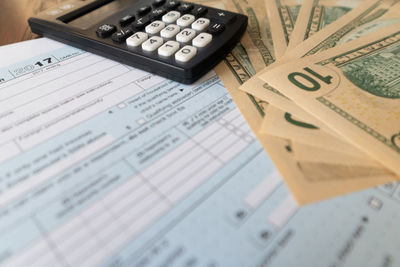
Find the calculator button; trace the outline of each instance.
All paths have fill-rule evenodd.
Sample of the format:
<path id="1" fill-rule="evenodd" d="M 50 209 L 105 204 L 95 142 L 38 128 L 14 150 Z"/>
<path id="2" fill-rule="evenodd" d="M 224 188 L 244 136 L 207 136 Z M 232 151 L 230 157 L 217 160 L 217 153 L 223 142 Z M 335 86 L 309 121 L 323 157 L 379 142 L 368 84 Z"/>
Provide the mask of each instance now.
<path id="1" fill-rule="evenodd" d="M 175 41 L 169 41 L 167 42 L 159 48 L 158 49 L 158 53 L 161 57 L 162 56 L 168 57 L 172 55 L 177 51 L 179 50 L 180 46 L 181 45 L 177 42 Z"/>
<path id="2" fill-rule="evenodd" d="M 197 18 L 203 16 L 207 13 L 208 9 L 206 7 L 198 6 L 199 7 L 195 7 L 192 12 L 193 15 Z"/>
<path id="3" fill-rule="evenodd" d="M 173 23 L 182 15 L 177 11 L 171 11 L 169 12 L 162 17 L 162 21 L 164 21 L 166 23 L 171 24 L 169 23 Z"/>
<path id="4" fill-rule="evenodd" d="M 208 28 L 208 32 L 215 35 L 219 34 L 224 31 L 225 27 L 223 24 L 219 23 L 214 23 Z"/>
<path id="5" fill-rule="evenodd" d="M 148 51 L 150 52 L 155 50 L 160 47 L 163 43 L 163 38 L 162 38 L 158 36 L 153 36 L 146 41 L 142 43 L 142 48 L 144 51 Z"/>
<path id="6" fill-rule="evenodd" d="M 157 20 L 158 21 L 155 21 L 145 27 L 145 31 L 150 34 L 156 34 L 162 30 L 165 26 L 165 23 L 161 21 Z"/>
<path id="7" fill-rule="evenodd" d="M 181 49 L 175 54 L 175 59 L 178 61 L 183 62 L 187 62 L 191 60 L 196 54 L 197 53 L 197 49 L 195 47 L 187 45 L 188 46 L 185 46 Z"/>
<path id="8" fill-rule="evenodd" d="M 182 13 L 183 14 L 185 14 L 191 11 L 194 7 L 194 5 L 189 3 L 185 3 L 181 4 L 178 8 L 178 11 Z"/>
<path id="9" fill-rule="evenodd" d="M 116 26 L 109 24 L 103 24 L 98 28 L 96 32 L 97 36 L 101 38 L 105 38 L 110 36 L 117 30 Z"/>
<path id="10" fill-rule="evenodd" d="M 175 0 L 170 0 L 172 1 L 169 1 L 166 3 L 164 7 L 168 10 L 173 10 L 177 8 L 180 4 L 180 2 Z"/>
<path id="11" fill-rule="evenodd" d="M 142 16 L 150 12 L 151 8 L 150 6 L 143 6 L 139 8 L 137 12 L 138 15 L 141 16 Z"/>
<path id="12" fill-rule="evenodd" d="M 153 2 L 153 6 L 156 7 L 162 6 L 166 1 L 164 0 L 156 0 Z"/>
<path id="13" fill-rule="evenodd" d="M 166 14 L 167 11 L 163 8 L 158 8 L 153 10 L 152 10 L 150 14 L 149 15 L 151 20 L 157 20 L 161 18 L 164 14 Z"/>
<path id="14" fill-rule="evenodd" d="M 128 46 L 136 47 L 140 45 L 145 41 L 148 39 L 148 34 L 143 32 L 138 32 L 127 38 L 126 42 Z"/>
<path id="15" fill-rule="evenodd" d="M 166 38 L 172 38 L 181 31 L 180 27 L 174 24 L 171 24 L 165 27 L 165 28 L 161 30 L 160 35 L 161 37 Z"/>
<path id="16" fill-rule="evenodd" d="M 146 16 L 147 17 L 142 17 L 136 20 L 132 25 L 133 28 L 137 30 L 143 30 L 147 24 L 148 25 L 150 23 L 150 19 Z"/>
<path id="17" fill-rule="evenodd" d="M 178 42 L 182 42 L 185 43 L 191 41 L 196 35 L 196 31 L 192 29 L 188 28 L 186 28 L 176 35 L 176 39 Z"/>
<path id="18" fill-rule="evenodd" d="M 192 42 L 193 46 L 201 48 L 207 46 L 212 40 L 212 35 L 208 33 L 201 33 L 195 38 L 194 38 Z"/>
<path id="19" fill-rule="evenodd" d="M 187 14 L 185 15 L 184 15 L 177 20 L 177 25 L 181 26 L 182 27 L 187 27 L 193 23 L 195 19 L 195 17 L 193 15 Z"/>
<path id="20" fill-rule="evenodd" d="M 210 14 L 213 18 L 219 22 L 226 24 L 230 23 L 235 17 L 235 15 L 222 10 L 218 10 L 215 12 L 212 13 L 214 14 Z"/>
<path id="21" fill-rule="evenodd" d="M 120 31 L 113 34 L 112 37 L 111 37 L 113 41 L 117 43 L 121 43 L 125 41 L 127 38 L 133 34 L 133 31 L 129 29 L 125 30 L 123 30 L 121 29 Z"/>
<path id="22" fill-rule="evenodd" d="M 197 31 L 202 31 L 208 27 L 210 23 L 210 20 L 206 18 L 200 18 L 198 19 L 194 22 L 193 22 L 191 26 L 192 28 L 193 29 Z"/>
<path id="23" fill-rule="evenodd" d="M 129 24 L 135 20 L 135 16 L 131 15 L 125 15 L 125 16 L 121 18 L 119 22 L 122 27 L 129 25 Z"/>

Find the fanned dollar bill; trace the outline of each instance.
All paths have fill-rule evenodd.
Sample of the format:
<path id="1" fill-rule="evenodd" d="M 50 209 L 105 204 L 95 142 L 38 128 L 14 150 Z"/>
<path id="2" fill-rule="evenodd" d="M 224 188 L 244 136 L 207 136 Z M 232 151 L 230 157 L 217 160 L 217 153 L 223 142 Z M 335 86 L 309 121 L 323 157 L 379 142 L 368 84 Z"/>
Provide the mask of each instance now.
<path id="1" fill-rule="evenodd" d="M 252 0 L 250 5 L 247 0 L 222 0 L 226 7 L 226 8 L 232 11 L 240 13 L 248 16 L 248 25 L 246 33 L 249 41 L 242 39 L 241 42 L 246 49 L 248 55 L 256 72 L 260 71 L 274 62 L 275 58 L 272 41 L 269 22 L 265 16 L 265 8 L 263 0 Z"/>
<path id="2" fill-rule="evenodd" d="M 296 24 L 292 34 L 290 40 L 287 50 L 293 49 L 296 46 L 313 35 L 326 26 L 337 20 L 344 15 L 363 2 L 362 0 L 343 1 L 341 0 L 304 0 L 300 10 Z"/>
<path id="3" fill-rule="evenodd" d="M 343 165 L 353 165 L 374 167 L 379 168 L 383 168 L 380 164 L 374 161 L 369 160 L 364 157 L 355 156 L 333 151 L 310 145 L 293 141 L 292 144 L 294 152 L 294 159 L 297 161 L 307 162 L 322 163 L 336 164 Z"/>
<path id="4" fill-rule="evenodd" d="M 283 56 L 289 43 L 290 37 L 294 29 L 301 5 L 302 1 L 288 0 L 265 0 L 265 5 L 269 22 L 271 29 L 272 38 L 274 46 L 275 55 L 277 59 Z"/>
<path id="5" fill-rule="evenodd" d="M 368 1 L 360 5 L 357 9 L 342 16 L 342 18 L 326 27 L 329 33 L 317 34 L 310 39 L 314 40 L 318 43 L 323 41 L 331 46 L 336 45 L 335 40 L 339 40 L 340 44 L 363 35 L 400 20 L 400 2 L 390 1 Z M 317 119 L 312 120 L 304 115 L 295 104 L 286 97 L 278 90 L 270 85 L 259 79 L 257 75 L 261 75 L 263 72 L 261 72 L 247 82 L 240 88 L 258 97 L 263 99 L 273 105 L 283 109 L 289 113 L 299 118 L 304 121 L 308 122 L 329 134 L 333 133 L 328 129 L 324 123 Z M 306 43 L 311 41 L 309 39 L 297 47 L 294 53 L 290 51 L 281 59 L 264 70 L 264 72 L 270 70 L 282 63 L 288 61 L 293 57 L 302 56 L 301 50 L 305 54 L 309 51 L 303 47 L 310 47 Z M 306 19 L 300 17 L 305 15 L 304 9 L 310 10 L 311 6 L 310 1 L 306 0 L 300 11 L 298 20 L 300 23 Z M 341 2 L 337 2 L 337 4 L 347 6 L 339 6 L 335 9 L 341 8 L 344 9 L 348 8 L 350 4 L 345 4 Z M 312 3 L 314 7 L 318 7 L 318 3 L 322 5 L 322 1 L 313 0 Z M 321 28 L 328 23 L 320 23 L 314 31 Z M 335 34 L 332 38 L 327 40 L 323 39 L 330 34 Z M 294 35 L 300 30 L 297 24 L 296 24 Z M 316 16 L 312 12 L 308 12 L 309 15 Z M 313 9 L 314 12 L 320 13 L 322 12 Z M 331 4 L 336 2 L 330 0 Z M 313 21 L 309 17 L 308 21 Z M 334 18 L 334 15 L 329 16 Z"/>
<path id="6" fill-rule="evenodd" d="M 299 204 L 304 204 L 321 200 L 385 183 L 394 180 L 393 174 L 382 169 L 369 166 L 363 166 L 343 164 L 331 164 L 323 162 L 302 162 L 294 160 L 294 152 L 291 147 L 292 141 L 261 134 L 257 131 L 264 117 L 269 115 L 264 112 L 269 104 L 237 89 L 242 83 L 249 79 L 254 72 L 244 47 L 239 44 L 225 60 L 215 68 L 218 75 L 221 79 L 231 95 L 233 99 L 260 142 L 273 160 L 288 186 Z M 336 171 L 330 174 L 330 170 Z"/>
<path id="7" fill-rule="evenodd" d="M 325 27 L 325 28 L 295 47 L 295 49 L 288 50 L 282 58 L 262 71 L 258 73 L 243 85 L 240 89 L 260 98 L 266 98 L 272 105 L 286 108 L 294 104 L 291 101 L 275 88 L 259 79 L 262 74 L 284 63 L 319 52 L 362 36 L 378 30 L 400 21 L 400 2 L 397 0 L 371 0 L 365 1 L 355 9 L 342 16 L 341 18 Z"/>
<path id="8" fill-rule="evenodd" d="M 354 147 L 333 131 L 329 134 L 314 125 L 307 122 L 289 113 L 269 105 L 266 110 L 267 115 L 264 119 L 259 131 L 263 134 L 267 134 L 314 146 L 326 150 L 334 151 L 337 153 L 349 155 L 356 157 L 363 158 L 367 162 L 372 162 L 367 155 Z"/>
<path id="9" fill-rule="evenodd" d="M 278 138 L 267 135 L 259 134 L 258 130 L 264 117 L 268 103 L 238 90 L 238 87 L 253 76 L 257 70 L 251 60 L 258 60 L 259 65 L 267 66 L 274 61 L 274 53 L 270 50 L 273 43 L 267 43 L 270 37 L 269 26 L 263 14 L 261 2 L 257 0 L 249 2 L 236 0 L 224 0 L 224 4 L 234 11 L 244 13 L 249 16 L 249 27 L 247 33 L 242 41 L 222 63 L 215 69 L 252 129 L 256 134 L 263 147 L 269 151 L 279 170 L 283 170 L 282 174 L 285 181 L 289 186 L 299 203 L 308 203 L 347 193 L 364 188 L 384 183 L 393 180 L 392 173 L 382 173 L 380 169 L 371 168 L 370 166 L 356 167 L 345 164 L 330 164 L 326 162 L 304 162 L 304 171 L 299 162 L 294 159 L 293 150 L 287 145 L 283 147 L 288 154 L 284 154 L 290 162 L 286 162 L 286 158 L 280 157 L 280 151 L 274 151 L 280 144 L 291 144 L 290 140 Z M 332 168 L 340 170 L 333 175 L 324 173 L 324 170 Z M 221 1 L 208 1 L 207 4 L 221 6 Z M 250 56 L 250 50 L 254 56 L 257 52 L 263 56 L 255 57 Z M 314 169 L 307 168 L 314 165 Z M 303 112 L 300 108 L 296 111 Z"/>
<path id="10" fill-rule="evenodd" d="M 298 44 L 306 38 L 304 36 L 301 38 L 295 37 L 301 35 L 310 35 L 339 18 L 350 10 L 355 6 L 357 1 L 346 2 L 317 0 L 304 0 L 300 9 L 299 1 L 286 1 L 266 0 L 267 13 L 270 21 L 272 36 L 276 54 L 278 58 L 284 54 L 288 45 Z M 356 157 L 360 152 L 338 136 L 322 123 L 298 109 L 295 105 L 278 106 L 280 109 L 285 110 L 285 117 L 282 112 L 274 107 L 269 106 L 268 116 L 264 121 L 260 131 L 264 133 L 291 139 L 297 141 L 309 143 L 313 142 L 315 146 L 351 154 Z M 274 103 L 268 99 L 268 103 Z M 303 18 L 307 16 L 308 19 Z"/>
<path id="11" fill-rule="evenodd" d="M 374 33 L 315 55 L 282 65 L 263 74 L 261 78 L 273 87 L 277 88 L 305 110 L 322 121 L 353 144 L 396 174 L 400 175 L 400 29 L 400 22 Z"/>
<path id="12" fill-rule="evenodd" d="M 291 141 L 286 139 L 272 137 L 268 137 L 262 142 L 268 153 L 285 179 L 285 182 L 288 186 L 298 202 L 304 204 L 337 196 L 375 186 L 380 182 L 387 183 L 396 179 L 393 174 L 386 172 L 381 169 L 372 167 L 342 164 L 329 164 L 321 162 L 297 161 L 294 156 L 296 152 Z"/>

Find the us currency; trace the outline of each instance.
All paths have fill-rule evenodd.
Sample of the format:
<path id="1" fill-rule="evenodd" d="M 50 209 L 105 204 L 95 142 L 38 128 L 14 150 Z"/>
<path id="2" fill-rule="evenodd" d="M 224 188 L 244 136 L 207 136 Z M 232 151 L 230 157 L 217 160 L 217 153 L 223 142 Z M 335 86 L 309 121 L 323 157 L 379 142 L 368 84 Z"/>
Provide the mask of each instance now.
<path id="1" fill-rule="evenodd" d="M 298 15 L 301 5 L 302 1 L 290 0 L 265 0 L 265 5 L 270 25 L 275 54 L 277 59 L 283 56 L 289 43 L 290 38 L 295 26 Z"/>
<path id="2" fill-rule="evenodd" d="M 293 49 L 296 46 L 313 35 L 326 26 L 337 20 L 348 12 L 356 7 L 364 1 L 360 0 L 346 1 L 336 0 L 304 0 L 300 10 L 296 24 L 292 34 L 290 40 L 287 50 Z"/>
<path id="3" fill-rule="evenodd" d="M 288 172 L 285 172 L 284 179 L 287 183 L 291 185 L 291 191 L 294 192 L 299 203 L 307 203 L 362 189 L 367 186 L 372 186 L 385 183 L 391 179 L 390 174 L 384 173 L 374 174 L 370 176 L 360 179 L 359 169 L 354 169 L 345 165 L 340 165 L 342 170 L 348 168 L 353 171 L 349 175 L 345 172 L 332 178 L 327 180 L 325 176 L 319 182 L 316 178 L 318 173 L 322 173 L 325 168 L 331 165 L 314 163 L 315 171 L 309 169 L 307 173 L 303 172 L 297 163 L 293 158 L 293 151 L 290 150 L 290 146 L 286 146 L 288 153 L 288 159 L 292 161 L 291 168 Z M 249 45 L 247 42 L 246 46 L 242 44 L 238 44 L 225 60 L 215 68 L 216 71 L 244 116 L 248 122 L 250 126 L 265 149 L 271 148 L 270 154 L 276 153 L 268 143 L 274 144 L 276 142 L 291 142 L 287 140 L 259 134 L 258 130 L 265 115 L 265 111 L 268 106 L 267 102 L 258 99 L 237 89 L 237 88 L 256 73 L 247 51 Z M 285 169 L 287 165 L 284 158 L 280 158 L 278 154 L 273 160 L 277 160 L 278 169 Z M 254 38 L 259 34 L 253 34 L 253 41 L 259 42 Z M 267 51 L 266 55 L 272 55 L 272 52 Z M 308 175 L 314 179 L 306 179 Z M 338 180 L 334 180 L 337 176 Z"/>
<path id="4" fill-rule="evenodd" d="M 360 37 L 400 21 L 400 2 L 397 0 L 371 0 L 365 1 L 355 9 L 342 16 L 341 18 L 325 27 L 325 28 L 295 47 L 295 49 L 288 50 L 283 57 L 276 62 L 257 74 L 244 84 L 240 89 L 266 101 L 275 106 L 289 108 L 293 103 L 278 90 L 270 85 L 259 79 L 260 76 L 272 69 L 280 65 L 302 57 L 310 55 Z"/>
<path id="5" fill-rule="evenodd" d="M 363 166 L 343 164 L 334 164 L 295 160 L 294 156 L 295 152 L 292 147 L 292 143 L 290 140 L 261 134 L 257 131 L 260 124 L 266 114 L 265 111 L 268 106 L 268 104 L 260 100 L 237 89 L 239 85 L 251 77 L 247 70 L 251 66 L 240 60 L 248 58 L 242 54 L 246 52 L 240 44 L 232 52 L 224 61 L 215 68 L 217 73 L 223 82 L 233 99 L 260 142 L 271 158 L 282 175 L 285 182 L 293 194 L 296 200 L 300 204 L 305 204 L 318 201 L 340 195 L 385 183 L 394 180 L 393 174 L 382 169 L 369 166 Z"/>
<path id="6" fill-rule="evenodd" d="M 355 157 L 364 159 L 365 162 L 373 162 L 366 154 L 352 146 L 339 135 L 332 130 L 332 134 L 327 133 L 314 125 L 307 122 L 289 113 L 270 105 L 266 108 L 266 114 L 268 114 L 263 121 L 259 131 L 263 134 L 267 134 L 287 139 L 316 147 L 333 152 L 339 153 L 343 156 L 348 155 Z"/>
<path id="7" fill-rule="evenodd" d="M 292 156 L 296 154 L 293 144 L 290 140 L 279 138 L 271 137 L 264 140 L 263 144 L 266 148 L 268 153 L 285 179 L 286 183 L 299 204 L 305 204 L 341 195 L 375 186 L 381 182 L 386 183 L 395 179 L 394 175 L 390 172 L 386 172 L 381 168 L 377 168 L 366 166 L 362 166 L 342 164 L 329 164 L 321 162 L 313 162 L 297 160 Z"/>
<path id="8" fill-rule="evenodd" d="M 294 158 L 296 161 L 307 162 L 313 162 L 334 164 L 345 165 L 350 165 L 367 166 L 379 168 L 383 168 L 380 164 L 375 161 L 370 160 L 363 157 L 349 155 L 334 151 L 321 148 L 306 144 L 293 141 L 292 143 L 293 149 L 296 153 L 294 153 Z"/>
<path id="9" fill-rule="evenodd" d="M 248 16 L 248 25 L 246 33 L 251 41 L 251 43 L 248 42 L 244 43 L 242 38 L 241 42 L 246 48 L 248 55 L 255 70 L 258 72 L 271 64 L 275 61 L 275 57 L 272 42 L 269 22 L 266 18 L 265 13 L 265 7 L 262 0 L 253 0 L 249 3 L 245 0 L 223 0 L 226 8 L 231 11 L 246 15 Z"/>
<path id="10" fill-rule="evenodd" d="M 400 22 L 382 30 L 309 57 L 282 65 L 262 75 L 262 79 L 269 84 L 277 88 L 305 110 L 322 121 L 357 147 L 398 175 L 400 174 L 400 45 Z"/>
<path id="11" fill-rule="evenodd" d="M 216 67 L 215 70 L 258 139 L 276 165 L 290 189 L 299 204 L 305 204 L 359 190 L 380 184 L 386 183 L 393 180 L 393 174 L 382 169 L 369 166 L 350 166 L 346 164 L 333 164 L 313 162 L 303 162 L 295 160 L 291 141 L 286 139 L 260 134 L 258 129 L 264 117 L 266 116 L 267 103 L 239 90 L 238 87 L 255 74 L 254 70 L 243 46 L 240 43 L 228 56 L 225 60 Z M 335 171 L 330 174 L 331 169 Z"/>
<path id="12" fill-rule="evenodd" d="M 334 5 L 340 4 L 336 1 L 329 1 L 305 0 L 300 8 L 301 1 L 297 1 L 283 0 L 279 1 L 275 0 L 265 0 L 268 18 L 270 22 L 273 41 L 276 57 L 282 57 L 286 50 L 288 44 L 294 44 L 292 38 L 301 31 L 306 30 L 302 27 L 304 23 L 301 16 L 309 15 L 307 11 L 312 10 L 314 19 L 319 22 L 318 29 L 328 24 L 351 9 L 347 6 L 353 6 L 348 3 L 346 7 Z M 268 116 L 264 121 L 260 129 L 262 133 L 283 137 L 298 141 L 307 143 L 312 142 L 317 146 L 336 151 L 342 150 L 345 153 L 350 153 L 356 156 L 361 153 L 340 138 L 322 123 L 298 109 L 295 105 L 290 105 L 286 111 L 286 117 L 281 114 L 280 110 L 273 110 L 277 108 L 269 106 Z M 295 120 L 287 120 L 291 115 L 301 119 L 296 122 L 303 122 L 293 124 Z M 307 125 L 312 127 L 305 128 L 298 125 Z M 285 109 L 287 106 L 279 106 L 280 109 Z M 297 128 L 297 131 L 289 131 L 293 128 Z M 282 122 L 278 127 L 277 122 Z M 322 6 L 323 2 L 328 6 Z M 319 130 L 325 128 L 325 132 Z M 298 27 L 299 19 L 301 24 Z M 304 28 L 309 25 L 305 24 Z M 281 127 L 285 125 L 289 127 Z M 269 98 L 267 101 L 271 102 Z"/>
<path id="13" fill-rule="evenodd" d="M 266 20 L 260 20 L 260 18 L 256 16 L 256 12 L 253 7 L 246 8 L 248 4 L 242 0 L 194 0 L 194 2 L 204 5 L 216 8 L 223 9 L 247 15 L 249 18 L 248 26 L 241 40 L 241 44 L 246 47 L 247 55 L 251 60 L 253 69 L 257 72 L 263 69 L 275 60 L 273 55 L 272 44 L 269 31 L 269 26 L 265 24 Z"/>

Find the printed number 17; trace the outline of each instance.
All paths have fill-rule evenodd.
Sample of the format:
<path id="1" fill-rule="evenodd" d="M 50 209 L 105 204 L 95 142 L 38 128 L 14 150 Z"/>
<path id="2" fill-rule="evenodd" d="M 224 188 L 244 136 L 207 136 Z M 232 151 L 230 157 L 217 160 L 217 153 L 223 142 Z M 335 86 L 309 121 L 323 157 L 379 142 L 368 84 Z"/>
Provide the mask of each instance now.
<path id="1" fill-rule="evenodd" d="M 40 67 L 43 67 L 44 65 L 42 62 L 44 62 L 46 64 L 50 64 L 52 63 L 52 59 L 50 58 L 47 58 L 43 59 L 41 63 L 40 61 L 39 61 L 34 64 L 38 66 Z"/>

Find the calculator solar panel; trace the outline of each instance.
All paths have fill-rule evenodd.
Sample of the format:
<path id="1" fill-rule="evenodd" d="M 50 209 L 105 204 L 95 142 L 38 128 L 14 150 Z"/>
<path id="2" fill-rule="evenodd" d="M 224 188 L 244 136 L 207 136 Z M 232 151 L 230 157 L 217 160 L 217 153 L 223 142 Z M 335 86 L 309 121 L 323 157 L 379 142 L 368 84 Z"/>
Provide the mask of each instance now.
<path id="1" fill-rule="evenodd" d="M 74 0 L 45 11 L 34 17 L 30 18 L 29 22 L 32 32 L 52 38 L 117 61 L 186 84 L 192 83 L 209 71 L 229 53 L 240 39 L 247 26 L 247 17 L 243 15 L 192 3 L 173 0 L 155 0 L 151 1 L 143 0 Z"/>

